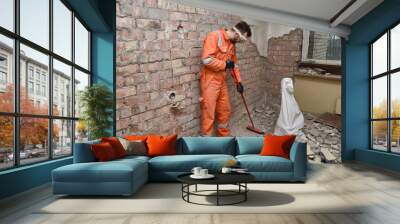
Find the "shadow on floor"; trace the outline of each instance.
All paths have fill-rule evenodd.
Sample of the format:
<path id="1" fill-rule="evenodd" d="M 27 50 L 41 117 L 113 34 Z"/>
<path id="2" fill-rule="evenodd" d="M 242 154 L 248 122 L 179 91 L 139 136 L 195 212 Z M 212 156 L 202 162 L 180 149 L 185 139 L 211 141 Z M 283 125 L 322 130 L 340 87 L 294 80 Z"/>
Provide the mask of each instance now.
<path id="1" fill-rule="evenodd" d="M 289 204 L 295 201 L 295 198 L 289 194 L 273 191 L 250 190 L 248 193 L 248 200 L 242 203 L 238 204 L 234 206 L 251 207 L 276 206 L 280 205 Z M 220 197 L 220 203 L 226 204 L 242 200 L 243 195 L 239 195 L 241 196 L 236 196 Z M 216 204 L 216 191 L 207 197 L 206 201 L 211 204 Z"/>

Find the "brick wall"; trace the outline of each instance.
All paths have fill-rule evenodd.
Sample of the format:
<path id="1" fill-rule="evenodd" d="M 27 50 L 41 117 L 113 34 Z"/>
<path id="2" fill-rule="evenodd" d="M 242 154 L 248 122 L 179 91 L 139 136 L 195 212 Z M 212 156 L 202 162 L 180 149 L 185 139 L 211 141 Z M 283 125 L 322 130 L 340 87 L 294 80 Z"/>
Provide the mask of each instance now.
<path id="1" fill-rule="evenodd" d="M 146 133 L 158 133 L 162 134 L 177 133 L 181 136 L 199 134 L 200 130 L 199 86 L 200 56 L 202 49 L 202 41 L 208 32 L 224 27 L 229 27 L 240 21 L 240 17 L 182 5 L 166 0 L 117 0 L 117 125 L 117 134 L 133 133 L 137 134 Z M 258 55 L 255 45 L 247 43 L 239 45 L 237 50 L 246 96 L 251 108 L 263 97 L 265 78 L 266 60 Z M 246 119 L 241 101 L 233 86 L 233 80 L 229 78 L 231 105 L 233 110 L 231 124 L 235 124 L 242 119 Z M 176 30 L 179 25 L 183 25 L 184 31 L 183 35 Z M 171 99 L 171 93 L 176 94 Z"/>
<path id="2" fill-rule="evenodd" d="M 327 58 L 327 54 L 329 42 L 329 34 L 311 31 L 310 34 L 312 37 L 310 41 L 309 48 L 309 58 L 312 59 L 326 60 Z"/>
<path id="3" fill-rule="evenodd" d="M 302 29 L 295 29 L 286 34 L 282 36 L 269 39 L 268 44 L 268 49 L 266 78 L 267 100 L 268 104 L 276 105 L 280 105 L 280 82 L 282 78 L 289 77 L 293 77 L 294 73 L 298 71 L 298 63 L 301 59 L 302 43 Z"/>

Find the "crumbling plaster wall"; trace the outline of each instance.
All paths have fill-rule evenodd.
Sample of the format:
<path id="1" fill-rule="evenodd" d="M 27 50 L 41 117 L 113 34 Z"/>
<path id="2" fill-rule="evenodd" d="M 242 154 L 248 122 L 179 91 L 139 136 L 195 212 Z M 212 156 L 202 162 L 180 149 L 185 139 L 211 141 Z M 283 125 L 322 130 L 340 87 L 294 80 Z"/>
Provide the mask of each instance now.
<path id="1" fill-rule="evenodd" d="M 280 90 L 281 89 L 280 84 L 281 79 L 287 77 L 293 78 L 294 74 L 298 71 L 298 65 L 301 60 L 302 46 L 303 37 L 301 29 L 292 30 L 288 33 L 278 37 L 273 37 L 268 40 L 268 54 L 267 59 L 266 80 L 265 87 L 267 91 L 267 103 L 271 105 L 278 106 L 280 105 L 280 99 L 281 95 Z"/>

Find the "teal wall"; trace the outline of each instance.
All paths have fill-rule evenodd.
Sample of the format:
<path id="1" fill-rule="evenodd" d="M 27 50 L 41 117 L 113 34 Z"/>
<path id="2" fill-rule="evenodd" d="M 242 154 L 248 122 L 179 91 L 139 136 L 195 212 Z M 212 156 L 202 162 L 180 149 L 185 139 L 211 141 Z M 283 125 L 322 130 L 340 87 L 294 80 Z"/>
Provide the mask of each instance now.
<path id="1" fill-rule="evenodd" d="M 400 172 L 400 155 L 389 153 L 377 151 L 373 151 L 364 149 L 356 149 L 355 152 L 355 160 L 358 161 L 369 164 L 370 165 L 380 167 L 391 170 L 395 171 Z"/>
<path id="2" fill-rule="evenodd" d="M 115 0 L 67 0 L 71 7 L 76 11 L 86 24 L 92 30 L 92 50 L 91 54 L 92 58 L 92 82 L 106 84 L 113 92 L 115 102 L 115 19 Z M 62 166 L 72 163 L 72 157 L 62 159 L 54 160 L 0 172 L 0 199 L 16 194 L 47 183 L 51 180 L 51 171 L 56 168 Z M 110 127 L 110 132 L 115 132 L 115 114 L 113 117 L 113 127 Z"/>
<path id="3" fill-rule="evenodd" d="M 66 0 L 67 3 L 78 13 L 81 18 L 92 31 L 97 32 L 111 32 L 114 18 L 111 17 L 110 14 L 115 14 L 115 10 L 113 12 L 113 8 L 115 9 L 115 0 Z M 106 7 L 111 12 L 106 12 Z"/>
<path id="4" fill-rule="evenodd" d="M 51 171 L 56 168 L 62 166 L 67 165 L 72 163 L 72 157 L 57 160 L 49 161 L 43 163 L 26 166 L 10 170 L 0 172 L 0 184 L 1 188 L 0 193 L 0 199 L 22 192 L 41 185 L 48 183 L 51 179 Z"/>
<path id="5" fill-rule="evenodd" d="M 400 157 L 395 155 L 369 150 L 369 144 L 370 138 L 369 107 L 370 103 L 369 92 L 369 43 L 371 42 L 386 30 L 393 25 L 400 22 L 400 0 L 386 0 L 368 14 L 352 25 L 350 38 L 345 42 L 343 49 L 343 55 L 342 64 L 344 77 L 342 85 L 342 96 L 344 96 L 342 119 L 343 124 L 342 143 L 342 156 L 344 160 L 355 160 L 393 170 L 399 170 L 400 164 Z"/>
<path id="6" fill-rule="evenodd" d="M 116 93 L 115 84 L 115 71 L 114 40 L 115 36 L 111 33 L 92 33 L 92 67 L 93 77 L 92 79 L 93 83 L 99 83 L 104 84 L 109 87 L 112 91 L 114 96 L 114 109 L 115 107 L 115 91 Z M 115 108 L 114 110 L 113 121 L 113 125 L 110 129 L 110 134 L 115 135 Z"/>
<path id="7" fill-rule="evenodd" d="M 92 79 L 93 83 L 100 83 L 104 84 L 109 87 L 113 94 L 114 98 L 113 123 L 109 130 L 110 134 L 115 136 L 116 132 L 116 113 L 115 115 L 116 107 L 116 60 L 115 62 L 116 54 L 116 31 L 116 4 L 115 0 L 102 1 L 98 0 L 96 5 L 106 24 L 108 29 L 104 30 L 97 30 L 92 33 L 92 67 L 93 77 Z"/>

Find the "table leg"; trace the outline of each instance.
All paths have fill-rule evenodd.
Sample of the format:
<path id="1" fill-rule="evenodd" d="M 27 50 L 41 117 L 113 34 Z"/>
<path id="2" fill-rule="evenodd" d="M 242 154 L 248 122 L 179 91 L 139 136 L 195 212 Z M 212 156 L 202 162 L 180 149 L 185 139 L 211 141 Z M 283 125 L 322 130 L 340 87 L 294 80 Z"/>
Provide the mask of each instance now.
<path id="1" fill-rule="evenodd" d="M 247 201 L 247 191 L 248 193 L 247 185 L 247 181 L 245 184 L 245 201 Z"/>
<path id="2" fill-rule="evenodd" d="M 187 201 L 190 202 L 189 198 L 190 194 L 190 184 L 186 185 L 188 186 L 187 191 L 188 191 L 187 196 Z"/>
<path id="3" fill-rule="evenodd" d="M 184 185 L 182 182 L 181 189 L 182 199 L 184 199 Z"/>
<path id="4" fill-rule="evenodd" d="M 217 206 L 219 206 L 219 184 L 217 184 Z"/>
<path id="5" fill-rule="evenodd" d="M 197 192 L 198 191 L 197 184 L 195 186 L 195 192 Z"/>

